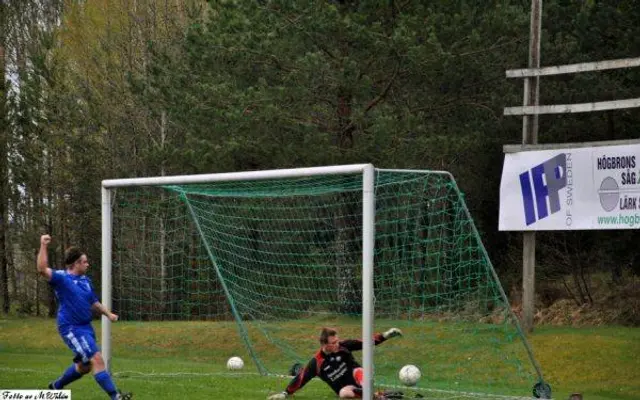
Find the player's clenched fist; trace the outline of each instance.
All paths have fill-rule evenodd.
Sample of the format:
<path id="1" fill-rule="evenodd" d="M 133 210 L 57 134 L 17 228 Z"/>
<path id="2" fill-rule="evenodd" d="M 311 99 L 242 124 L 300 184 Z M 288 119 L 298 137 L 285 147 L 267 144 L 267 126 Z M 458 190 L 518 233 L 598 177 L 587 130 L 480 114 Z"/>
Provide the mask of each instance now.
<path id="1" fill-rule="evenodd" d="M 40 241 L 42 245 L 48 245 L 51 241 L 51 236 L 47 234 L 43 234 L 45 235 L 41 235 Z"/>

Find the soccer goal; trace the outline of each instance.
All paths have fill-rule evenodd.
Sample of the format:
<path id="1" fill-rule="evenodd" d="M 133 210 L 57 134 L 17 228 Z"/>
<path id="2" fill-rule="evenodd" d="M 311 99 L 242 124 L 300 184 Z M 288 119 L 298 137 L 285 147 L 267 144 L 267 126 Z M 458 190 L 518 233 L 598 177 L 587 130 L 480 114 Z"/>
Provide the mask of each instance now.
<path id="1" fill-rule="evenodd" d="M 448 172 L 376 169 L 369 164 L 216 174 L 103 180 L 102 199 L 102 302 L 120 313 L 123 320 L 155 325 L 149 332 L 189 332 L 190 337 L 175 336 L 173 340 L 183 340 L 181 354 L 185 362 L 175 366 L 176 372 L 187 368 L 190 353 L 195 361 L 206 358 L 203 337 L 234 323 L 238 338 L 259 374 L 286 375 L 293 363 L 306 363 L 320 347 L 317 338 L 322 326 L 337 327 L 341 338 L 363 338 L 361 359 L 365 372 L 364 398 L 370 398 L 376 386 L 401 386 L 397 373 L 406 363 L 420 367 L 423 376 L 412 390 L 428 398 L 525 398 L 545 385 L 541 371 L 511 309 L 456 182 Z M 373 334 L 391 327 L 400 327 L 404 335 L 373 348 Z M 106 363 L 112 362 L 111 324 L 103 318 L 102 345 Z M 164 348 L 165 337 L 157 337 L 158 349 Z M 226 359 L 215 360 L 222 366 Z"/>

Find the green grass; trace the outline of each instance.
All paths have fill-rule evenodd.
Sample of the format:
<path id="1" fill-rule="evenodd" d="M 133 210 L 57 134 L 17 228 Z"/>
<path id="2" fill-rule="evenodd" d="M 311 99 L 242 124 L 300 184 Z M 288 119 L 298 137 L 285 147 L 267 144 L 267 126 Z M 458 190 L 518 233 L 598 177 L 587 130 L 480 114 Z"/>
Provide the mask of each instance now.
<path id="1" fill-rule="evenodd" d="M 116 384 L 124 390 L 133 391 L 136 399 L 265 399 L 268 394 L 282 390 L 289 379 L 273 377 L 263 377 L 258 374 L 238 336 L 235 324 L 230 322 L 120 322 L 113 325 L 114 351 L 112 363 Z M 530 338 L 536 357 L 542 366 L 545 377 L 552 385 L 555 399 L 565 399 L 573 392 L 581 392 L 586 400 L 621 400 L 640 399 L 640 330 L 631 328 L 558 328 L 545 327 L 537 329 Z M 0 319 L 0 389 L 30 389 L 43 388 L 70 364 L 72 356 L 59 337 L 53 320 L 30 318 L 24 319 Z M 69 387 L 74 399 L 102 399 L 106 397 L 91 377 L 86 377 Z M 330 389 L 317 378 L 296 395 L 295 399 L 336 399 Z M 241 373 L 230 374 L 225 367 L 226 360 L 233 355 L 240 355 L 247 364 Z M 289 333 L 309 343 L 309 348 L 315 347 L 315 333 L 293 327 Z M 276 348 L 264 343 L 258 345 L 268 362 L 277 363 L 279 354 Z M 455 348 L 449 346 L 447 352 L 432 348 L 430 352 L 449 359 L 464 358 L 465 354 L 455 354 Z M 423 369 L 424 380 L 429 380 L 437 371 L 429 371 L 428 363 Z M 491 376 L 491 368 L 485 368 L 487 374 Z M 396 352 L 390 345 L 387 351 Z M 94 325 L 99 333 L 99 324 Z"/>
<path id="2" fill-rule="evenodd" d="M 536 357 L 542 366 L 545 374 L 545 379 L 554 385 L 556 392 L 561 394 L 558 398 L 567 398 L 571 391 L 583 393 L 585 399 L 640 399 L 640 328 L 614 327 L 571 328 L 543 327 L 537 329 L 530 339 L 535 350 Z"/>

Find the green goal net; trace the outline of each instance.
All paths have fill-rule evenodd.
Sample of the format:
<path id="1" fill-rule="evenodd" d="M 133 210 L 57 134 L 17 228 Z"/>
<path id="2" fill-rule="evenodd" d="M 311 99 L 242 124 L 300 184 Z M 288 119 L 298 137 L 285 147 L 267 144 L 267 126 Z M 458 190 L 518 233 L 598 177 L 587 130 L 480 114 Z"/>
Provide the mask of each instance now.
<path id="1" fill-rule="evenodd" d="M 173 341 L 184 362 L 174 366 L 176 374 L 191 369 L 189 361 L 225 365 L 225 357 L 240 352 L 246 356 L 245 362 L 261 374 L 286 375 L 293 363 L 306 363 L 319 348 L 318 337 L 322 327 L 336 327 L 342 339 L 362 337 L 363 178 L 361 174 L 334 174 L 301 177 L 155 186 L 129 186 L 112 189 L 112 303 L 123 320 L 152 328 L 149 333 L 159 335 L 149 347 L 157 347 L 158 358 L 170 351 L 166 341 Z M 512 312 L 457 185 L 449 173 L 421 171 L 375 170 L 375 222 L 373 324 L 375 333 L 397 326 L 405 335 L 377 346 L 374 351 L 375 387 L 402 387 L 397 374 L 405 364 L 415 364 L 423 373 L 417 385 L 409 390 L 428 398 L 531 397 L 531 387 L 542 380 L 542 374 Z M 114 355 L 122 344 L 113 339 Z M 215 332 L 227 332 L 222 340 Z"/>

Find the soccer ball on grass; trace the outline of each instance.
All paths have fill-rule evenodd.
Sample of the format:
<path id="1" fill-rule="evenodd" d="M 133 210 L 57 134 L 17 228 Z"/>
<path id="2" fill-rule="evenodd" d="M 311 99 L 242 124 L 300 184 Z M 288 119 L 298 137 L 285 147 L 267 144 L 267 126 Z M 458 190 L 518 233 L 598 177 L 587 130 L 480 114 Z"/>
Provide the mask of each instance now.
<path id="1" fill-rule="evenodd" d="M 230 358 L 229 358 L 227 362 L 227 369 L 232 370 L 239 370 L 243 368 L 244 367 L 244 363 L 242 359 L 239 357 L 235 356 Z"/>
<path id="2" fill-rule="evenodd" d="M 399 374 L 399 378 L 402 383 L 407 386 L 413 386 L 417 383 L 421 376 L 421 372 L 420 372 L 419 368 L 414 365 L 406 365 L 401 368 Z"/>

